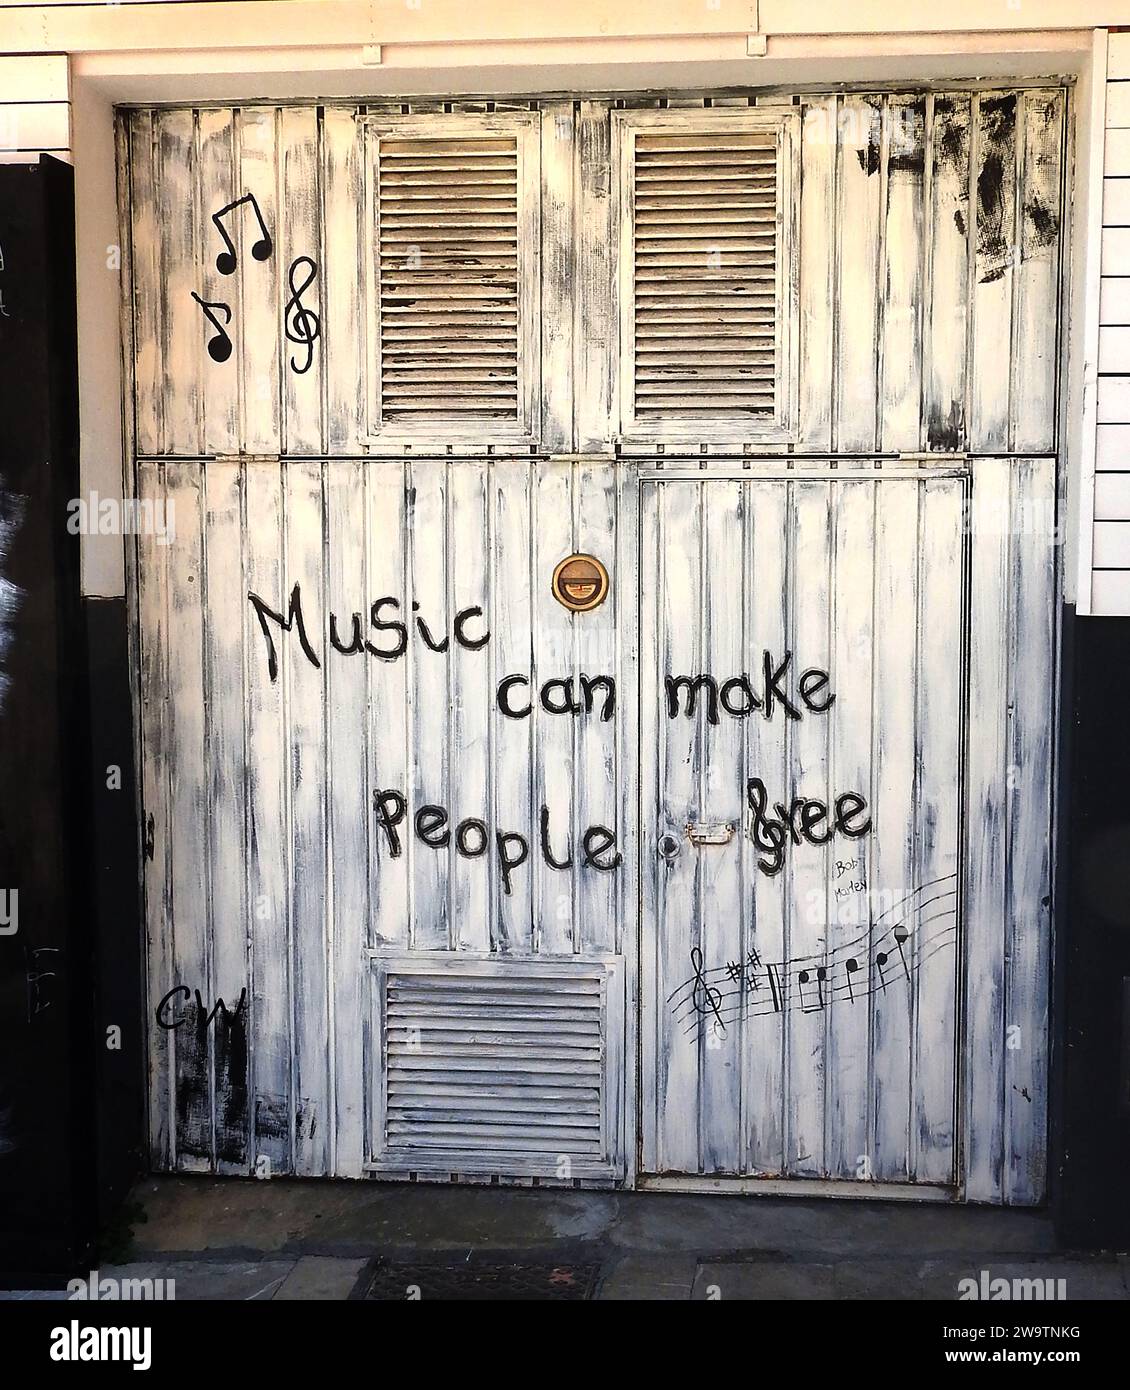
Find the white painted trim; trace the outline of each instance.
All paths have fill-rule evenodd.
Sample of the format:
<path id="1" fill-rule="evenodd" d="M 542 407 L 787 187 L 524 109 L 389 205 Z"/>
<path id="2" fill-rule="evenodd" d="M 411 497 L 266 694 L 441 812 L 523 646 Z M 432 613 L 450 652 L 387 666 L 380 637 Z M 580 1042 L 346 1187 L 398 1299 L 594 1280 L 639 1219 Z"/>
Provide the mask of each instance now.
<path id="1" fill-rule="evenodd" d="M 355 48 L 379 43 L 384 48 L 550 41 L 577 38 L 619 39 L 668 37 L 681 41 L 693 36 L 728 38 L 745 58 L 750 31 L 766 35 L 770 50 L 777 39 L 792 36 L 914 35 L 924 27 L 921 7 L 892 5 L 889 0 L 864 0 L 847 7 L 839 0 L 813 0 L 801 7 L 791 0 L 707 6 L 700 0 L 619 0 L 613 7 L 600 0 L 575 0 L 569 5 L 530 4 L 528 0 L 492 0 L 490 4 L 470 5 L 464 0 L 432 0 L 418 8 L 372 0 L 259 0 L 254 5 L 231 0 L 170 4 L 134 0 L 114 5 L 49 1 L 35 5 L 6 6 L 5 47 L 11 53 L 118 51 L 143 51 L 172 47 L 189 50 L 220 44 L 235 48 L 257 48 L 267 32 L 279 47 L 303 47 L 313 32 L 325 43 Z M 983 0 L 954 0 L 929 12 L 928 21 L 931 33 L 986 38 L 1041 30 L 1066 31 L 1112 23 L 1111 0 L 1025 0 L 1024 6 L 986 5 Z"/>
<path id="2" fill-rule="evenodd" d="M 0 56 L 0 103 L 31 102 L 65 102 L 69 99 L 68 62 L 64 54 L 35 57 Z"/>
<path id="3" fill-rule="evenodd" d="M 1069 556 L 1064 572 L 1066 601 L 1075 600 L 1078 615 L 1091 613 L 1094 493 L 1096 443 L 1101 276 L 1107 53 L 1107 31 L 1099 30 L 1094 33 L 1086 132 L 1082 129 L 1083 100 L 1077 102 L 1075 116 L 1075 215 L 1069 243 L 1076 259 L 1065 307 L 1066 331 L 1064 335 L 1068 374 L 1066 450 L 1067 462 L 1068 545 L 1075 544 L 1074 565 Z M 1082 305 L 1081 319 L 1077 323 L 1069 310 L 1076 301 Z"/>

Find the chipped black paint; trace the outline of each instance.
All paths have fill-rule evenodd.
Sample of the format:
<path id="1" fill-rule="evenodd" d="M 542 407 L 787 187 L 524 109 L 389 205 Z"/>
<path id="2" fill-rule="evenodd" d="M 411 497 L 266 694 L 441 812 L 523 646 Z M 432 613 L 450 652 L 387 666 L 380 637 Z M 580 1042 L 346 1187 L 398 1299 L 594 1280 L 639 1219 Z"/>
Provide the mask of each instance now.
<path id="1" fill-rule="evenodd" d="M 865 148 L 855 151 L 861 168 L 868 176 L 876 174 L 879 170 L 881 165 L 881 125 L 878 113 L 876 113 L 869 127 L 867 143 Z"/>
<path id="2" fill-rule="evenodd" d="M 904 174 L 915 180 L 922 180 L 925 170 L 925 149 L 924 140 L 925 118 L 925 101 L 921 100 L 900 108 L 901 118 L 897 123 L 893 123 L 888 158 L 888 175 Z"/>
<path id="3" fill-rule="evenodd" d="M 976 181 L 977 197 L 977 242 L 978 276 L 981 283 L 992 283 L 1002 278 L 1012 261 L 1013 247 L 1012 203 L 1015 168 L 1016 94 L 983 100 L 979 106 L 984 150 Z"/>
<path id="4" fill-rule="evenodd" d="M 1055 245 L 1059 237 L 1060 221 L 1058 214 L 1053 210 L 1045 206 L 1041 201 L 1038 194 L 1034 194 L 1025 205 L 1024 210 L 1026 222 L 1026 230 L 1031 234 L 1026 239 L 1026 243 L 1030 240 L 1038 248 L 1045 248 Z"/>
<path id="5" fill-rule="evenodd" d="M 246 1161 L 249 1123 L 248 1098 L 248 1062 L 247 1011 L 241 1007 L 230 1013 L 225 1008 L 217 1019 L 215 1034 L 216 1149 L 218 1161 L 241 1164 Z"/>
<path id="6" fill-rule="evenodd" d="M 209 1071 L 208 1015 L 204 1007 L 193 998 L 183 1006 L 183 1014 L 175 1033 L 176 1112 L 176 1154 L 210 1159 L 212 1155 L 211 1110 Z"/>
<path id="7" fill-rule="evenodd" d="M 289 1097 L 282 1095 L 261 1093 L 256 1096 L 255 1117 L 255 1128 L 258 1141 L 268 1139 L 289 1142 L 290 1132 Z"/>
<path id="8" fill-rule="evenodd" d="M 959 450 L 964 433 L 964 406 L 962 400 L 951 400 L 948 410 L 943 412 L 940 401 L 932 403 L 927 424 L 927 447 L 930 451 L 953 452 Z"/>
<path id="9" fill-rule="evenodd" d="M 968 134 L 966 122 L 960 116 L 952 98 L 940 97 L 935 100 L 934 118 L 937 135 L 935 154 L 935 168 L 945 167 L 961 172 L 966 168 Z"/>

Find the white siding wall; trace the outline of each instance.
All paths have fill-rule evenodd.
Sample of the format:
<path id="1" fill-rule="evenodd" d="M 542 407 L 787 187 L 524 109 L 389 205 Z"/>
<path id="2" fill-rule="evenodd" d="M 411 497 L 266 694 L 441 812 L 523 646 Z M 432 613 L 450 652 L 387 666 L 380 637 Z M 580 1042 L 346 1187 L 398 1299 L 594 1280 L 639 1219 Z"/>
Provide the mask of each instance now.
<path id="1" fill-rule="evenodd" d="M 65 54 L 40 57 L 0 56 L 0 162 L 18 162 L 34 159 L 39 153 L 47 152 L 69 161 L 71 145 L 71 115 L 68 60 Z"/>
<path id="2" fill-rule="evenodd" d="M 1092 612 L 1102 615 L 1130 614 L 1130 32 L 1111 34 L 1109 41 L 1104 178 L 1096 447 L 1093 534 Z"/>

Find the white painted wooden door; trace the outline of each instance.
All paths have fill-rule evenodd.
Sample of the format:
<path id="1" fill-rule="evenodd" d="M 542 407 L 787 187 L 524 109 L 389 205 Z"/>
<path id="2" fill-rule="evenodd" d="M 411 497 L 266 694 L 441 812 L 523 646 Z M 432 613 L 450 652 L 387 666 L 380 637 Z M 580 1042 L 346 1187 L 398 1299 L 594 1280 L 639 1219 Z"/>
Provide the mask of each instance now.
<path id="1" fill-rule="evenodd" d="M 964 470 L 813 464 L 808 473 L 755 463 L 741 474 L 663 477 L 657 469 L 641 486 L 643 1169 L 652 1173 L 743 1174 L 947 1184 L 955 1180 L 955 1026 L 961 927 L 959 879 L 966 602 L 963 587 Z"/>

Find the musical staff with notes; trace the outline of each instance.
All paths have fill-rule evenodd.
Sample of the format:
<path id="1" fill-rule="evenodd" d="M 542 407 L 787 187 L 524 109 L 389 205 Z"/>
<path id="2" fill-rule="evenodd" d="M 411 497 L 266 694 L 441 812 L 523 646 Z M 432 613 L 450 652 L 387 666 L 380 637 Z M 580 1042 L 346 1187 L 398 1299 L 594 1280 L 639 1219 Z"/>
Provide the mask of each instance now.
<path id="1" fill-rule="evenodd" d="M 705 1025 L 724 1035 L 727 1025 L 738 1020 L 783 1014 L 794 1008 L 803 1013 L 821 1012 L 840 999 L 850 1006 L 874 994 L 885 993 L 901 981 L 910 981 L 915 971 L 935 955 L 955 945 L 957 936 L 957 874 L 951 874 L 920 886 L 878 915 L 862 933 L 826 952 L 766 963 L 754 947 L 741 960 L 706 969 L 702 947 L 695 945 L 689 954 L 693 973 L 668 996 L 667 1002 L 685 1035 L 699 1037 Z"/>

